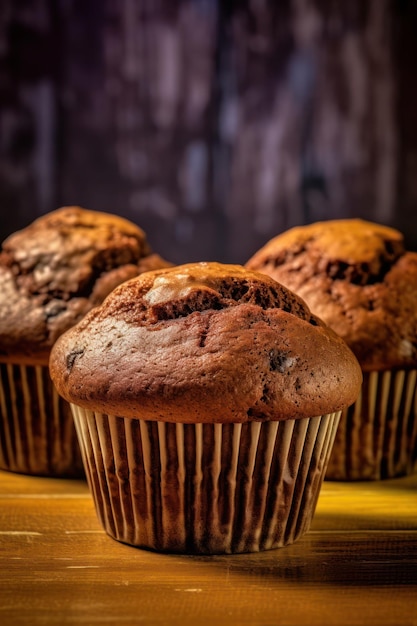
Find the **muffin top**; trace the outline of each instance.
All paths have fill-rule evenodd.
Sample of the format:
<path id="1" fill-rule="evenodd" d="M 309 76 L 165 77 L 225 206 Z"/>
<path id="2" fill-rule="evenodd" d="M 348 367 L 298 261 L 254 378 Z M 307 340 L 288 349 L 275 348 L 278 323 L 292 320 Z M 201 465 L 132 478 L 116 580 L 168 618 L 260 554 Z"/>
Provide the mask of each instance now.
<path id="1" fill-rule="evenodd" d="M 134 224 L 118 216 L 74 207 L 63 207 L 37 219 L 32 224 L 8 237 L 3 243 L 0 253 L 0 283 L 2 287 L 0 295 L 0 361 L 27 364 L 47 364 L 51 347 L 58 336 L 79 320 L 93 307 L 100 303 L 116 285 L 146 270 L 170 265 L 150 250 L 144 232 Z"/>
<path id="2" fill-rule="evenodd" d="M 343 340 L 311 313 L 307 305 L 296 295 L 267 276 L 247 270 L 240 266 L 214 263 L 193 263 L 146 273 L 117 287 L 104 302 L 58 340 L 51 352 L 50 373 L 60 394 L 68 401 L 91 410 L 128 417 L 186 423 L 209 422 L 243 422 L 251 420 L 278 420 L 307 417 L 338 411 L 356 400 L 362 380 L 359 364 Z"/>
<path id="3" fill-rule="evenodd" d="M 401 368 L 409 369 L 417 366 L 417 253 L 405 250 L 404 236 L 396 229 L 359 219 L 346 219 L 321 222 L 293 228 L 272 239 L 247 262 L 246 268 L 264 272 L 297 293 L 307 302 L 313 312 L 344 338 L 358 359 L 364 371 L 381 370 Z"/>

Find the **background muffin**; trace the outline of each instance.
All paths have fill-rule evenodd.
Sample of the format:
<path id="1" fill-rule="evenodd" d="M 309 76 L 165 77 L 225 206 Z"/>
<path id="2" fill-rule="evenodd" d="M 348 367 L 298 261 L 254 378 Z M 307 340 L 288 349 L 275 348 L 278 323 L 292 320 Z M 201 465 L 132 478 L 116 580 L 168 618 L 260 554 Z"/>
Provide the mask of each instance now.
<path id="1" fill-rule="evenodd" d="M 364 375 L 362 392 L 356 403 L 343 413 L 326 477 L 340 479 L 375 479 L 399 476 L 413 472 L 417 457 L 416 374 L 417 358 L 417 253 L 405 250 L 403 235 L 395 229 L 357 219 L 322 222 L 294 228 L 272 239 L 246 263 L 248 268 L 264 272 L 296 292 L 307 302 L 312 311 L 344 338 L 360 362 Z"/>
<path id="2" fill-rule="evenodd" d="M 0 390 L 0 468 L 18 472 L 49 475 L 77 475 L 83 470 L 69 406 L 59 398 L 50 380 L 48 366 L 50 350 L 57 337 L 78 321 L 92 308 L 101 302 L 116 285 L 146 270 L 170 265 L 151 251 L 144 232 L 134 224 L 117 216 L 75 207 L 63 207 L 38 219 L 26 228 L 13 234 L 3 242 L 0 254 Z"/>
<path id="3" fill-rule="evenodd" d="M 209 263 L 197 263 L 146 273 L 116 288 L 103 303 L 57 341 L 51 353 L 50 372 L 60 394 L 72 405 L 89 483 L 100 520 L 110 536 L 129 544 L 165 551 L 200 553 L 244 552 L 272 548 L 291 543 L 309 528 L 341 409 L 356 400 L 362 377 L 357 361 L 342 339 L 311 314 L 303 301 L 271 279 L 238 266 Z"/>

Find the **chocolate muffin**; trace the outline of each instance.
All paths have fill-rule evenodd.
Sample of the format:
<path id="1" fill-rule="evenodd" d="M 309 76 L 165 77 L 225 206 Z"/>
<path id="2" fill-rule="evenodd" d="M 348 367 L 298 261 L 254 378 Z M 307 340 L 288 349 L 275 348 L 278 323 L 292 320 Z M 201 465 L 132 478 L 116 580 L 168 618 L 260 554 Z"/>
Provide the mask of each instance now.
<path id="1" fill-rule="evenodd" d="M 417 364 L 417 253 L 406 250 L 402 233 L 390 227 L 357 219 L 347 219 L 322 222 L 296 227 L 273 238 L 246 263 L 247 267 L 267 274 L 296 292 L 307 302 L 311 310 L 343 338 L 357 357 L 364 374 L 363 388 L 357 402 L 343 412 L 327 473 L 328 478 L 350 480 L 390 478 L 411 473 L 415 467 L 417 456 L 416 372 Z"/>
<path id="2" fill-rule="evenodd" d="M 308 529 L 311 522 L 341 410 L 353 402 L 359 393 L 362 377 L 357 361 L 343 340 L 316 318 L 301 299 L 268 277 L 239 266 L 214 263 L 195 263 L 149 272 L 131 280 L 116 288 L 104 302 L 58 340 L 51 351 L 50 373 L 60 395 L 72 405 L 89 484 L 100 520 L 111 537 L 129 544 L 161 551 L 214 554 L 256 551 L 290 544 Z"/>
<path id="3" fill-rule="evenodd" d="M 13 234 L 4 241 L 0 253 L 0 282 L 2 286 L 0 297 L 0 468 L 23 473 L 56 476 L 76 476 L 83 472 L 82 464 L 71 413 L 67 404 L 60 399 L 50 380 L 48 363 L 51 347 L 57 338 L 103 300 L 116 285 L 147 270 L 170 265 L 151 251 L 144 232 L 134 224 L 117 216 L 75 207 L 63 207 L 36 220 L 29 226 Z"/>

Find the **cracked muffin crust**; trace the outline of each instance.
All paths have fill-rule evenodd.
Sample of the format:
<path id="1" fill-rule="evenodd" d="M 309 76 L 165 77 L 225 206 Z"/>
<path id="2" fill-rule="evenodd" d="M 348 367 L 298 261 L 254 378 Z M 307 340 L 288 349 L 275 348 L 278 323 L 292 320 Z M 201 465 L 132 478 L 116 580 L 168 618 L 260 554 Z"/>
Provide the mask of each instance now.
<path id="1" fill-rule="evenodd" d="M 404 236 L 395 229 L 359 219 L 347 219 L 322 222 L 292 228 L 272 239 L 245 264 L 247 268 L 265 273 L 295 292 L 305 299 L 313 312 L 344 338 L 358 359 L 364 371 L 378 371 L 396 368 L 414 369 L 417 364 L 417 253 L 405 250 Z"/>
<path id="2" fill-rule="evenodd" d="M 2 288 L 0 299 L 0 362 L 23 363 L 27 365 L 47 365 L 51 347 L 59 335 L 77 322 L 93 307 L 100 303 L 114 287 L 144 271 L 171 265 L 151 251 L 144 232 L 134 224 L 118 216 L 71 206 L 61 208 L 37 219 L 32 224 L 8 237 L 3 243 L 0 255 L 0 281 Z"/>
<path id="3" fill-rule="evenodd" d="M 104 302 L 58 340 L 51 353 L 50 373 L 59 393 L 68 401 L 83 408 L 126 417 L 172 422 L 193 423 L 264 421 L 310 417 L 337 411 L 355 401 L 362 381 L 359 365 L 344 341 L 311 313 L 307 305 L 297 296 L 265 275 L 247 270 L 240 266 L 215 263 L 194 263 L 145 273 L 117 287 Z"/>

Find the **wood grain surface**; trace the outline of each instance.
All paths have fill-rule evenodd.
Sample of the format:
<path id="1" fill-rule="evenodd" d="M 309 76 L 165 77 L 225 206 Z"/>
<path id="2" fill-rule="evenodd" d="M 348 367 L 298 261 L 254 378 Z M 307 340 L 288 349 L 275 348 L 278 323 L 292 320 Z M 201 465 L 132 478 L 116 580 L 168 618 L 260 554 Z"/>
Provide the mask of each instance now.
<path id="1" fill-rule="evenodd" d="M 87 486 L 83 481 L 38 478 L 0 472 L 0 622 L 2 626 L 54 624 L 239 625 L 344 625 L 417 626 L 417 476 L 371 483 L 324 483 L 311 530 L 296 544 L 282 549 L 249 555 L 202 557 L 157 554 L 118 543 L 106 535 L 98 523 Z"/>

